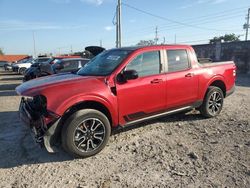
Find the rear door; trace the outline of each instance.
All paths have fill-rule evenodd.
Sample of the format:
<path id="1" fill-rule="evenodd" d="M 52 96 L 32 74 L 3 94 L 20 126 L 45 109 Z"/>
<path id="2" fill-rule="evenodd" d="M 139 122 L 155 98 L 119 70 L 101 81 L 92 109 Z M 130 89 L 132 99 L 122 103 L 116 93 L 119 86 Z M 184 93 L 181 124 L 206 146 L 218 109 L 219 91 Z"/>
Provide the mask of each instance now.
<path id="1" fill-rule="evenodd" d="M 198 97 L 198 75 L 195 75 L 193 70 L 191 66 L 190 57 L 189 59 L 188 51 L 185 49 L 178 49 L 174 50 L 166 50 L 167 60 L 167 87 L 166 92 L 167 104 L 167 108 L 174 108 L 183 106 L 188 105 L 196 101 Z"/>
<path id="2" fill-rule="evenodd" d="M 165 91 L 166 85 L 166 76 L 163 72 L 162 67 L 160 51 L 151 51 L 147 52 L 144 52 L 138 55 L 130 62 L 128 64 L 125 69 L 128 70 L 135 70 L 138 72 L 139 78 L 133 80 L 129 80 L 125 83 L 117 83 L 116 88 L 117 88 L 117 92 L 119 111 L 119 121 L 122 125 L 128 122 L 146 117 L 151 115 L 164 109 L 166 105 L 166 95 Z"/>

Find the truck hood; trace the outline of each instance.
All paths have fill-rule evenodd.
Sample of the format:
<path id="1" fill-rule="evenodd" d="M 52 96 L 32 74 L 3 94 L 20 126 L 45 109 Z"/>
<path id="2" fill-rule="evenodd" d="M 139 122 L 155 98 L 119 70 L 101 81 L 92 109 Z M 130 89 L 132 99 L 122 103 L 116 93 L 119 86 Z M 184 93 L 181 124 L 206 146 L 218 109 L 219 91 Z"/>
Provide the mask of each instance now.
<path id="1" fill-rule="evenodd" d="M 22 84 L 16 88 L 16 92 L 20 95 L 27 96 L 32 96 L 38 94 L 40 90 L 47 89 L 54 87 L 67 88 L 67 86 L 75 86 L 80 83 L 82 84 L 86 83 L 87 84 L 88 79 L 89 81 L 94 79 L 95 80 L 98 78 L 96 77 L 86 76 L 82 76 L 75 74 L 67 73 L 63 73 L 61 74 L 57 74 L 50 76 L 42 77 L 37 79 L 31 80 Z"/>

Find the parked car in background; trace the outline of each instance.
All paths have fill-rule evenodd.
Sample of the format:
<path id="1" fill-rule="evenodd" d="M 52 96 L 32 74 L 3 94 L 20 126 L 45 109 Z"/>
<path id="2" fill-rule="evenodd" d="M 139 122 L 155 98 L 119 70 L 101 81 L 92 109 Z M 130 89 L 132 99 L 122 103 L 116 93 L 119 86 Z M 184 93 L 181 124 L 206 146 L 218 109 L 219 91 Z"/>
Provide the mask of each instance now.
<path id="1" fill-rule="evenodd" d="M 34 59 L 32 58 L 26 59 L 16 62 L 18 63 L 14 63 L 10 66 L 12 66 L 11 70 L 14 72 L 16 72 L 23 75 L 27 69 L 31 67 L 33 64 L 38 63 L 43 63 L 48 61 L 52 58 L 48 57 L 43 57 L 41 58 Z"/>
<path id="2" fill-rule="evenodd" d="M 75 74 L 62 74 L 54 75 L 24 83 L 16 88 L 16 92 L 23 97 L 19 109 L 21 118 L 35 134 L 36 141 L 44 145 L 49 152 L 54 152 L 55 144 L 62 143 L 63 148 L 68 152 L 74 156 L 81 157 L 88 157 L 96 154 L 104 148 L 108 141 L 112 129 L 121 129 L 143 121 L 183 111 L 191 110 L 195 107 L 205 118 L 210 118 L 218 116 L 222 111 L 224 98 L 232 94 L 235 88 L 236 71 L 236 67 L 233 61 L 200 64 L 192 47 L 185 45 L 159 45 L 157 46 L 118 48 L 105 51 L 91 60 Z"/>
<path id="3" fill-rule="evenodd" d="M 4 65 L 9 63 L 6 61 L 0 61 L 0 67 L 3 67 L 4 69 Z"/>
<path id="4" fill-rule="evenodd" d="M 8 63 L 4 64 L 4 70 L 7 71 L 11 71 L 12 69 L 13 64 L 17 63 L 15 62 L 6 62 Z"/>
<path id="5" fill-rule="evenodd" d="M 11 62 L 7 62 L 4 66 L 4 68 L 5 70 L 17 72 L 16 70 L 18 70 L 14 67 L 16 67 L 16 65 L 25 63 L 26 62 L 32 59 L 32 57 L 28 56 L 27 58 L 19 60 L 20 61 Z M 15 68 L 15 71 L 12 69 Z"/>
<path id="6" fill-rule="evenodd" d="M 5 62 L 4 64 L 3 62 L 3 66 L 5 70 L 12 70 L 12 64 L 15 63 L 19 62 L 23 60 L 29 59 L 32 56 L 24 55 L 0 55 L 0 61 Z"/>
<path id="7" fill-rule="evenodd" d="M 53 59 L 53 64 L 51 63 L 41 63 L 40 65 L 34 66 L 29 69 L 25 72 L 23 80 L 24 82 L 35 78 L 46 76 L 50 75 L 55 74 L 66 72 L 71 72 L 79 70 L 82 67 L 89 61 L 89 59 L 83 58 L 68 58 L 64 59 Z"/>
<path id="8" fill-rule="evenodd" d="M 28 59 L 27 60 L 12 64 L 12 71 L 15 72 L 16 72 L 23 75 L 25 73 L 26 69 L 30 68 L 31 65 L 35 63 L 35 60 L 32 58 Z"/>

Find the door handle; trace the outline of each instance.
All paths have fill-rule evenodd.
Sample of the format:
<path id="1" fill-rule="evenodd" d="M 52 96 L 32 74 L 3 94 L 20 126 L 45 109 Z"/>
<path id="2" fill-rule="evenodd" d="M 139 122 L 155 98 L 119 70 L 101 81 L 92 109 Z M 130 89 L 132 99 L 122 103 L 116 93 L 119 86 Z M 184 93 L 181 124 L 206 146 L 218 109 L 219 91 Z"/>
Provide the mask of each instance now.
<path id="1" fill-rule="evenodd" d="M 163 80 L 161 79 L 155 79 L 151 81 L 151 84 L 155 84 L 163 82 Z"/>
<path id="2" fill-rule="evenodd" d="M 184 76 L 186 77 L 193 77 L 194 75 L 194 73 L 189 73 Z"/>

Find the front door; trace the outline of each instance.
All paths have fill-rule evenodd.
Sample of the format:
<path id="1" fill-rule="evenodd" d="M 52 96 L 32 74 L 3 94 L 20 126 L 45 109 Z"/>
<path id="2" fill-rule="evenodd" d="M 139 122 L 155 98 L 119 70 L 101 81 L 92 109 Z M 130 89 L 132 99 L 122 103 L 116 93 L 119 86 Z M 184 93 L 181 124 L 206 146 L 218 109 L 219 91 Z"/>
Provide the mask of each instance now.
<path id="1" fill-rule="evenodd" d="M 161 64 L 160 51 L 152 51 L 148 52 L 145 52 L 137 56 L 126 66 L 125 70 L 135 70 L 138 72 L 139 78 L 133 80 L 129 80 L 125 83 L 117 83 L 117 92 L 119 111 L 119 121 L 121 125 L 123 125 L 134 120 L 140 119 L 151 115 L 164 109 L 166 105 L 166 94 L 165 90 L 166 86 L 166 75 L 162 72 L 161 68 Z"/>

